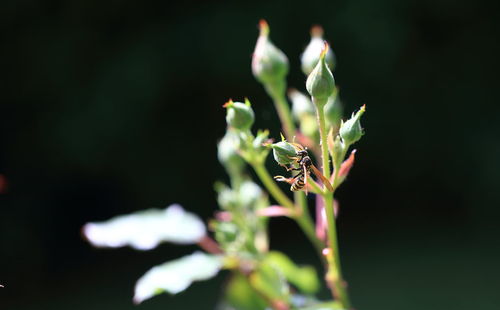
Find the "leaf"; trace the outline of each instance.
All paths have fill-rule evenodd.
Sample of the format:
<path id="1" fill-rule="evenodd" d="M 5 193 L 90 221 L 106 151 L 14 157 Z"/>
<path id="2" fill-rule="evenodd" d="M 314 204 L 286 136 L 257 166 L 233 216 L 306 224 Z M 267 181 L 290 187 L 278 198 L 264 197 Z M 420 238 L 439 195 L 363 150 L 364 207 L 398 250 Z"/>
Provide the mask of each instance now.
<path id="1" fill-rule="evenodd" d="M 344 310 L 341 305 L 337 302 L 333 301 L 329 302 L 320 303 L 315 305 L 309 306 L 303 308 L 299 308 L 299 310 Z"/>
<path id="2" fill-rule="evenodd" d="M 135 294 L 133 300 L 137 304 L 156 295 L 166 292 L 172 294 L 176 294 L 184 290 L 190 286 L 192 282 L 196 281 L 205 280 L 214 277 L 222 267 L 222 262 L 221 257 L 215 255 L 211 255 L 200 252 L 196 252 L 192 254 L 154 267 L 144 274 L 137 282 L 135 288 Z"/>
<path id="3" fill-rule="evenodd" d="M 118 216 L 104 222 L 89 223 L 85 224 L 82 230 L 84 235 L 92 245 L 99 247 L 121 247 L 127 245 L 139 250 L 149 250 L 155 248 L 160 242 L 171 242 L 181 244 L 189 244 L 196 243 L 202 239 L 205 235 L 206 231 L 204 223 L 194 214 L 185 211 L 180 205 L 174 204 L 163 210 L 155 209 L 151 209 L 137 212 L 127 215 Z"/>
<path id="4" fill-rule="evenodd" d="M 304 293 L 308 294 L 312 294 L 316 293 L 319 289 L 320 285 L 316 271 L 312 266 L 304 266 L 300 267 L 295 264 L 290 258 L 283 253 L 276 251 L 270 251 L 263 260 L 266 262 L 274 266 L 278 269 L 291 284 L 295 285 L 298 289 Z"/>
<path id="5" fill-rule="evenodd" d="M 283 301 L 287 301 L 290 296 L 289 286 L 280 270 L 274 265 L 269 263 L 264 260 L 259 265 L 258 269 L 250 275 L 250 281 L 253 287 L 263 294 L 269 298 L 274 301 L 278 300 Z"/>
<path id="6" fill-rule="evenodd" d="M 224 303 L 227 304 L 227 309 L 250 310 L 265 310 L 267 306 L 266 301 L 260 296 L 257 293 L 250 285 L 249 281 L 246 277 L 239 273 L 235 273 L 231 278 L 226 288 L 225 293 Z"/>

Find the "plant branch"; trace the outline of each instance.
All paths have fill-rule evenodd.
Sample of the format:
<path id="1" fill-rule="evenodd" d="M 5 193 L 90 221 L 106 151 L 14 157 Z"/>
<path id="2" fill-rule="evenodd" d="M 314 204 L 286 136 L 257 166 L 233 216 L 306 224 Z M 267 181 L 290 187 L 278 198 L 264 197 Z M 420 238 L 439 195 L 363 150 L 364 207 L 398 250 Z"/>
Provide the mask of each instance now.
<path id="1" fill-rule="evenodd" d="M 350 303 L 349 299 L 342 275 L 339 252 L 338 241 L 335 217 L 333 207 L 333 192 L 329 192 L 326 185 L 324 185 L 323 190 L 324 207 L 326 212 L 327 221 L 328 225 L 327 229 L 327 233 L 330 249 L 329 253 L 325 254 L 328 264 L 327 280 L 330 284 L 330 287 L 332 291 L 332 295 L 341 303 L 344 309 L 350 309 Z M 324 107 L 326 100 L 319 102 L 313 97 L 317 112 L 317 118 L 320 131 L 322 165 L 323 173 L 326 179 L 330 179 L 331 174 L 330 169 L 330 159 L 328 149 L 326 123 L 324 113 Z M 336 166 L 334 173 L 333 188 L 335 188 L 339 170 Z"/>

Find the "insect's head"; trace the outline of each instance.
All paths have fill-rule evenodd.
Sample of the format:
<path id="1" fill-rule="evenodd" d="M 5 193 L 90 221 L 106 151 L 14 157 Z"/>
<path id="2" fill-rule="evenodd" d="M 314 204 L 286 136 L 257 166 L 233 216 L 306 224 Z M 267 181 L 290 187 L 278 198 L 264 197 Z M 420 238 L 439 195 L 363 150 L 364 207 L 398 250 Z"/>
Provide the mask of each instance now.
<path id="1" fill-rule="evenodd" d="M 307 149 L 305 149 L 297 151 L 297 156 L 299 156 L 303 157 L 308 156 L 308 154 Z"/>

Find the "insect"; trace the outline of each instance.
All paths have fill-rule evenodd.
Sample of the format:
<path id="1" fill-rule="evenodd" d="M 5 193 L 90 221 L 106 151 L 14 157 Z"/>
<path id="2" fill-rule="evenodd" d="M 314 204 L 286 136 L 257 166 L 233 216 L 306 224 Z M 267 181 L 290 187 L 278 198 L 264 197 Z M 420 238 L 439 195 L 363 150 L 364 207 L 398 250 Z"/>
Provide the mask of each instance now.
<path id="1" fill-rule="evenodd" d="M 299 171 L 299 173 L 292 178 L 286 178 L 282 176 L 276 176 L 274 177 L 277 181 L 282 182 L 286 182 L 291 184 L 290 190 L 295 192 L 296 191 L 305 190 L 307 195 L 307 189 L 308 179 L 311 172 L 312 172 L 326 184 L 331 185 L 328 181 L 318 169 L 314 166 L 306 148 L 299 144 L 295 143 L 291 143 L 296 150 L 296 157 L 290 157 L 298 167 L 292 165 L 289 167 L 284 166 L 287 171 Z"/>

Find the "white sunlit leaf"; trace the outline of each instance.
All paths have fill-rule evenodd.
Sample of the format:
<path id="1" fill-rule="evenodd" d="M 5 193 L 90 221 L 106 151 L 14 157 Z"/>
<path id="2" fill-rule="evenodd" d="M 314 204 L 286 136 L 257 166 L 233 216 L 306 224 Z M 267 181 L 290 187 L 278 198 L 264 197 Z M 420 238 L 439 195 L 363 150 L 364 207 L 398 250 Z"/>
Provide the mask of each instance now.
<path id="1" fill-rule="evenodd" d="M 156 295 L 165 292 L 172 294 L 176 294 L 184 290 L 191 285 L 191 282 L 205 280 L 214 277 L 218 272 L 222 265 L 220 256 L 206 254 L 201 252 L 196 252 L 192 254 L 154 267 L 144 274 L 137 282 L 135 288 L 134 302 L 139 303 Z"/>
<path id="2" fill-rule="evenodd" d="M 204 223 L 195 215 L 184 210 L 180 205 L 174 204 L 163 210 L 157 209 L 152 209 L 141 211 L 127 215 L 118 216 L 104 222 L 88 223 L 83 227 L 83 233 L 92 245 L 99 247 L 121 247 L 127 245 L 140 250 L 149 250 L 155 248 L 160 242 L 169 242 L 181 244 L 189 244 L 196 243 L 202 239 L 205 235 L 206 231 Z"/>

